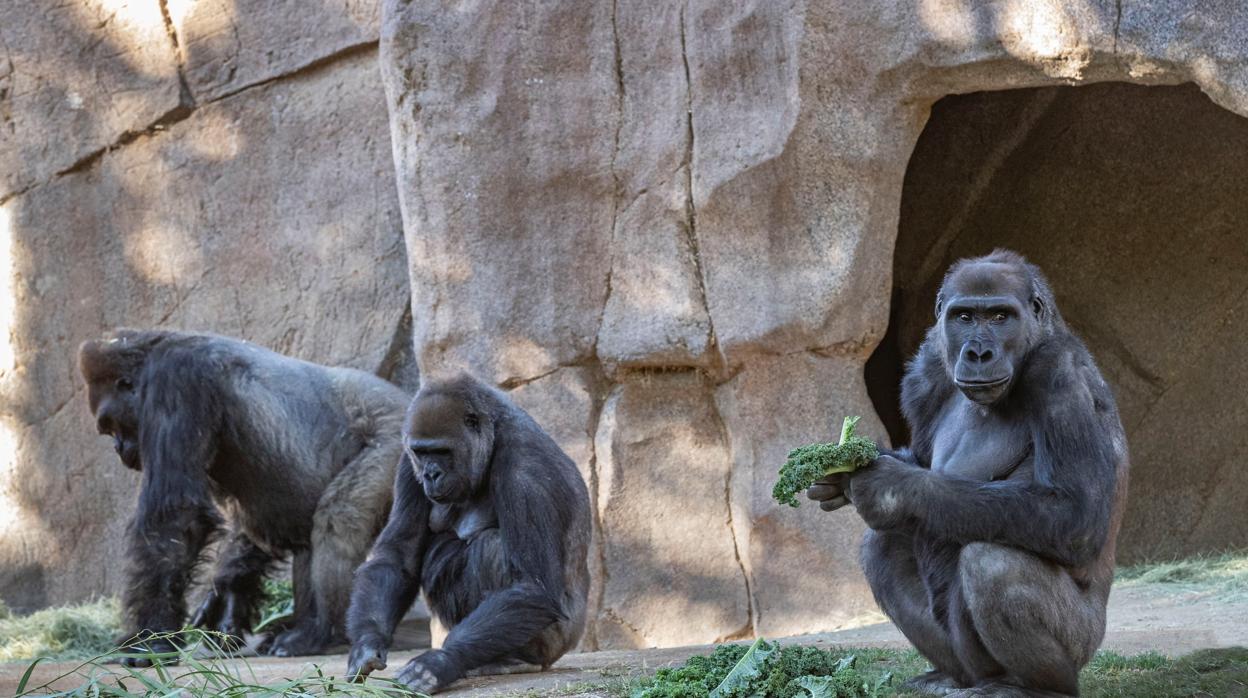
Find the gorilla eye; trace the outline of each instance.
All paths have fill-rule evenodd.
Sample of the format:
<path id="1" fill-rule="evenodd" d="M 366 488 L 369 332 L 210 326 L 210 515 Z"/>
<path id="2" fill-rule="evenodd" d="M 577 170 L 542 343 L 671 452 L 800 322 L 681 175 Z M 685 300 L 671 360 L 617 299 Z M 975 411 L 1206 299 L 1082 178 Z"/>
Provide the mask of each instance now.
<path id="1" fill-rule="evenodd" d="M 957 319 L 961 322 L 965 323 L 969 323 L 972 321 L 972 317 L 970 313 L 962 312 L 957 315 Z"/>
<path id="2" fill-rule="evenodd" d="M 479 426 L 479 419 L 477 415 L 472 413 L 469 413 L 464 416 L 464 423 L 468 428 L 476 430 Z"/>
<path id="3" fill-rule="evenodd" d="M 125 378 L 120 378 L 115 383 L 116 389 L 123 392 L 130 392 L 135 388 L 131 381 Z"/>
<path id="4" fill-rule="evenodd" d="M 1004 322 L 1007 318 L 1006 313 L 998 312 L 994 313 L 991 319 L 991 322 L 999 324 Z"/>

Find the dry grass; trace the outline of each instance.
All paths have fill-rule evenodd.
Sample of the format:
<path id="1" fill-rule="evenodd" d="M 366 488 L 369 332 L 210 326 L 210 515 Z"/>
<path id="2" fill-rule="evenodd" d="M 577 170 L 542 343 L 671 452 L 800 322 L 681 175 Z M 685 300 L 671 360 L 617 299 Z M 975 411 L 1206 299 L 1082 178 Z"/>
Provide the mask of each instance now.
<path id="1" fill-rule="evenodd" d="M 1248 599 L 1248 552 L 1239 552 L 1202 556 L 1178 560 L 1149 562 L 1118 569 L 1116 584 L 1122 586 L 1157 585 L 1171 588 L 1177 591 L 1195 592 L 1229 601 L 1240 601 Z"/>
<path id="2" fill-rule="evenodd" d="M 99 655 L 112 649 L 121 632 L 118 607 L 116 600 L 102 600 L 96 602 L 72 606 L 45 609 L 26 616 L 14 616 L 0 603 L 0 661 L 29 660 L 40 657 L 51 657 L 59 659 L 83 659 Z"/>

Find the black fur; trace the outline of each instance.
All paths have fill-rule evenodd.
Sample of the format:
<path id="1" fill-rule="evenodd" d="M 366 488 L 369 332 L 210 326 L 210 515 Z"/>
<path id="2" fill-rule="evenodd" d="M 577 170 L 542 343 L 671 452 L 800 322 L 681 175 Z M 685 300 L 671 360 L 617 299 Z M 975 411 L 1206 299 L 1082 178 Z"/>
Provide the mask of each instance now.
<path id="1" fill-rule="evenodd" d="M 232 524 L 232 534 L 221 555 L 212 588 L 193 619 L 194 625 L 238 636 L 250 629 L 263 578 L 275 561 L 293 552 L 297 611 L 293 628 L 274 639 L 274 654 L 314 653 L 343 636 L 351 574 L 382 525 L 391 495 L 389 484 L 401 451 L 398 434 L 407 395 L 379 378 L 358 371 L 325 367 L 285 357 L 242 341 L 212 335 L 175 332 L 120 330 L 107 339 L 83 343 L 79 353 L 81 371 L 88 385 L 88 399 L 100 432 L 110 435 L 124 464 L 143 473 L 137 509 L 128 529 L 128 582 L 123 601 L 129 627 L 137 638 L 179 629 L 186 618 L 185 594 L 201 551 L 221 526 L 223 510 Z"/>
<path id="2" fill-rule="evenodd" d="M 588 585 L 587 552 L 590 533 L 589 493 L 574 464 L 532 419 L 504 395 L 465 375 L 453 380 L 424 386 L 411 405 L 404 437 L 407 453 L 396 475 L 394 506 L 388 523 L 357 575 L 347 627 L 353 643 L 348 674 L 358 679 L 382 666 L 395 626 L 421 590 L 433 612 L 450 631 L 442 648 L 418 656 L 399 672 L 398 679 L 417 691 L 439 691 L 473 669 L 487 665 L 519 662 L 547 667 L 576 644 L 584 628 Z"/>
<path id="3" fill-rule="evenodd" d="M 917 686 L 1078 694 L 1077 673 L 1101 641 L 1114 559 L 1114 543 L 1125 500 L 1128 465 L 1125 438 L 1112 394 L 1083 343 L 1066 327 L 1042 272 L 1015 253 L 999 250 L 988 256 L 959 262 L 949 271 L 938 297 L 936 322 L 907 370 L 902 389 L 903 412 L 913 434 L 911 448 L 884 454 L 874 465 L 847 478 L 848 496 L 871 527 L 862 549 L 863 568 L 879 604 L 938 671 L 915 681 Z M 984 389 L 1001 376 L 1009 377 L 1005 388 Z M 837 491 L 813 491 L 811 496 L 825 500 Z M 990 298 L 1004 299 L 1000 309 L 988 308 Z"/>

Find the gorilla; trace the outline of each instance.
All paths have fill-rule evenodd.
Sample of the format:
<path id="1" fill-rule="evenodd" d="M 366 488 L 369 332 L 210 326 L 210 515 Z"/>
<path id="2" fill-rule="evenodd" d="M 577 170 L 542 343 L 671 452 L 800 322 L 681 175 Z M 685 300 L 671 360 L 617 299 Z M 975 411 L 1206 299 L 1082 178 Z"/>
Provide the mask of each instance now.
<path id="1" fill-rule="evenodd" d="M 128 528 L 128 583 L 122 600 L 131 639 L 152 652 L 175 650 L 169 638 L 150 636 L 180 629 L 186 617 L 185 594 L 202 551 L 222 526 L 222 511 L 231 523 L 210 590 L 192 621 L 193 626 L 221 632 L 239 640 L 251 629 L 264 580 L 274 563 L 291 554 L 295 612 L 291 626 L 274 636 L 268 652 L 281 656 L 317 653 L 343 640 L 352 574 L 382 527 L 391 501 L 391 481 L 401 454 L 399 435 L 408 394 L 374 375 L 350 369 L 326 367 L 290 358 L 240 340 L 207 334 L 122 329 L 103 339 L 83 343 L 78 358 L 99 432 L 111 436 L 120 461 L 143 474 L 137 510 Z M 126 657 L 126 664 L 146 666 L 146 658 Z"/>
<path id="2" fill-rule="evenodd" d="M 1126 441 L 1113 396 L 1086 347 L 1065 324 L 1041 270 L 1014 252 L 998 250 L 986 256 L 958 261 L 948 271 L 936 299 L 935 322 L 908 368 L 902 383 L 902 411 L 914 435 L 909 448 L 882 454 L 872 465 L 850 475 L 824 478 L 807 491 L 827 511 L 851 502 L 870 528 L 861 547 L 861 565 L 878 604 L 935 669 L 910 681 L 916 690 L 954 695 L 1078 695 L 1078 671 L 1089 661 L 1104 635 L 1107 600 L 1113 576 L 1116 537 L 1125 503 L 1128 474 Z"/>
<path id="3" fill-rule="evenodd" d="M 348 634 L 352 642 L 347 675 L 358 681 L 384 666 L 394 628 L 421 590 L 432 612 L 449 631 L 443 646 L 411 659 L 396 678 L 416 692 L 437 692 L 476 668 L 526 664 L 547 668 L 578 642 L 585 625 L 589 578 L 587 558 L 591 529 L 589 493 L 574 463 L 525 411 L 503 394 L 464 374 L 454 379 L 423 385 L 408 410 L 403 438 L 404 456 L 396 474 L 392 514 L 365 562 L 357 571 L 348 620 Z"/>

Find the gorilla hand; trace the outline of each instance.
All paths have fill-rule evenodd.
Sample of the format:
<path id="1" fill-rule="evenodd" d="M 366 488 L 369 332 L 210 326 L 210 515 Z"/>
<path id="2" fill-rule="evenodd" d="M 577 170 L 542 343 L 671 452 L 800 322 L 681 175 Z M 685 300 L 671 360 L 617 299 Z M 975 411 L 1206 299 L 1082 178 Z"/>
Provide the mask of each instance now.
<path id="1" fill-rule="evenodd" d="M 193 616 L 190 625 L 195 628 L 215 629 L 222 616 L 222 611 L 225 604 L 223 596 L 214 589 L 211 589 Z"/>
<path id="2" fill-rule="evenodd" d="M 833 511 L 850 503 L 848 488 L 848 478 L 846 473 L 834 473 L 818 480 L 807 489 L 807 498 L 819 502 L 822 511 Z"/>
<path id="3" fill-rule="evenodd" d="M 395 679 L 415 692 L 430 694 L 440 691 L 461 677 L 463 673 L 451 655 L 440 649 L 434 649 L 426 652 L 408 662 L 399 672 Z"/>
<path id="4" fill-rule="evenodd" d="M 116 644 L 124 648 L 120 658 L 120 663 L 124 666 L 134 668 L 145 668 L 157 664 L 168 665 L 177 664 L 179 660 L 175 653 L 180 649 L 166 636 L 155 636 L 151 633 L 143 631 Z"/>
<path id="5" fill-rule="evenodd" d="M 930 471 L 888 455 L 881 455 L 867 466 L 847 475 L 848 489 L 846 494 L 866 523 L 874 530 L 886 530 L 901 527 L 909 518 L 904 493 L 913 492 L 913 488 L 909 483 L 911 478 L 928 476 Z"/>
<path id="6" fill-rule="evenodd" d="M 222 593 L 213 588 L 208 594 L 192 618 L 191 627 L 224 634 L 223 649 L 233 651 L 243 646 L 245 635 L 250 629 L 246 600 L 231 592 Z"/>
<path id="7" fill-rule="evenodd" d="M 374 636 L 366 636 L 353 644 L 350 652 L 347 671 L 348 680 L 354 682 L 363 682 L 368 675 L 377 670 L 386 669 L 387 649 L 384 642 Z"/>

